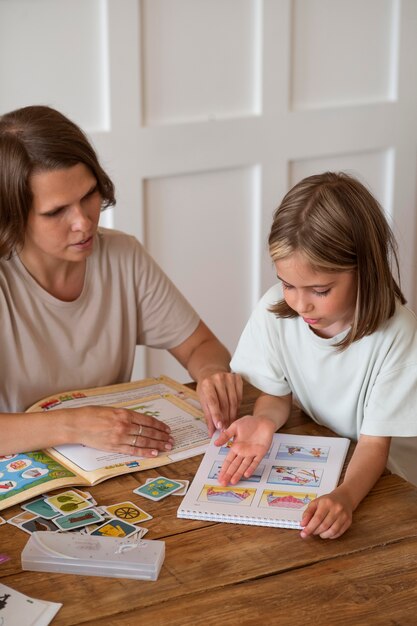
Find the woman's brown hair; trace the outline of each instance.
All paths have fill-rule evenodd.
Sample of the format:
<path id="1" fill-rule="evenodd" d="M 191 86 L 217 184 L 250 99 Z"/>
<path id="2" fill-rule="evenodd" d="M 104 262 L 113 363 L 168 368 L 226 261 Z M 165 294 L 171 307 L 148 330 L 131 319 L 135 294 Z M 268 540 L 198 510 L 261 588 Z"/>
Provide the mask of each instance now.
<path id="1" fill-rule="evenodd" d="M 337 272 L 354 271 L 357 278 L 356 306 L 352 327 L 344 339 L 337 344 L 338 349 L 344 349 L 352 343 L 373 332 L 394 314 L 397 299 L 404 305 L 406 301 L 399 286 L 399 270 L 396 241 L 380 205 L 364 185 L 354 178 L 344 173 L 328 172 L 308 177 L 297 184 L 287 193 L 274 215 L 269 238 L 269 251 L 273 262 L 300 251 L 316 271 Z M 269 309 L 278 317 L 297 317 L 297 313 L 283 299 Z M 398 281 L 393 277 L 393 264 Z"/>
<path id="2" fill-rule="evenodd" d="M 30 185 L 30 178 L 33 173 L 68 168 L 80 163 L 86 165 L 96 178 L 104 208 L 115 204 L 114 185 L 100 165 L 95 151 L 83 131 L 74 123 L 58 111 L 46 106 L 29 106 L 7 113 L 0 117 L 0 258 L 8 257 L 23 244 L 28 216 L 33 201 Z"/>

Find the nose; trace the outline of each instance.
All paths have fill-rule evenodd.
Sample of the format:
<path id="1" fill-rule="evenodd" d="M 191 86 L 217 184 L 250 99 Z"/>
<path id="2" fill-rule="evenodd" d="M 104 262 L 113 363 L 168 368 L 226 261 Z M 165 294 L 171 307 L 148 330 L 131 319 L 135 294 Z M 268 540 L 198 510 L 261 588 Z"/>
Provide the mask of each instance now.
<path id="1" fill-rule="evenodd" d="M 80 205 L 74 205 L 72 209 L 71 216 L 71 226 L 72 230 L 77 231 L 82 231 L 84 232 L 89 230 L 91 226 L 92 221 L 87 211 Z"/>
<path id="2" fill-rule="evenodd" d="M 296 307 L 295 307 L 297 312 L 302 316 L 313 311 L 314 307 L 314 305 L 311 301 L 307 294 L 306 294 L 301 293 L 297 295 Z"/>

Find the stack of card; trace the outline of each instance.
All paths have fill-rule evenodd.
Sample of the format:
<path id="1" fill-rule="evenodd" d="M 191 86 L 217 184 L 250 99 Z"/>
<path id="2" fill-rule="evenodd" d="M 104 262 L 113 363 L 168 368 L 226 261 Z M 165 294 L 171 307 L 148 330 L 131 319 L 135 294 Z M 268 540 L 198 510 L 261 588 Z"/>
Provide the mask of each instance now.
<path id="1" fill-rule="evenodd" d="M 162 500 L 163 499 L 170 495 L 185 495 L 190 481 L 184 480 L 174 480 L 161 476 L 157 476 L 159 477 L 148 479 L 145 484 L 133 490 L 133 492 L 146 498 L 156 501 Z"/>
<path id="2" fill-rule="evenodd" d="M 108 506 L 98 506 L 89 492 L 73 489 L 53 495 L 44 496 L 22 505 L 23 512 L 6 521 L 30 534 L 36 531 L 78 531 L 98 536 L 129 537 L 134 535 L 138 538 L 143 537 L 148 530 L 136 525 L 153 518 L 152 516 L 130 501 L 121 502 Z"/>

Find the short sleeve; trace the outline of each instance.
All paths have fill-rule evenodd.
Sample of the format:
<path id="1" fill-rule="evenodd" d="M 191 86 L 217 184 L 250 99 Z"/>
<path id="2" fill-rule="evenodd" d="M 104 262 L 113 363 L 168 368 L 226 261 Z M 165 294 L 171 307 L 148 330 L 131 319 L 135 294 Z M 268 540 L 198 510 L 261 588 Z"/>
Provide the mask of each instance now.
<path id="1" fill-rule="evenodd" d="M 364 418 L 361 429 L 362 434 L 385 436 L 417 437 L 417 325 L 415 315 L 405 307 L 398 307 L 397 313 L 381 332 L 384 342 L 380 344 L 379 351 L 382 355 L 382 362 L 369 394 L 364 409 Z"/>
<path id="2" fill-rule="evenodd" d="M 282 366 L 282 355 L 278 329 L 278 320 L 268 309 L 272 303 L 278 299 L 275 287 L 268 291 L 255 308 L 240 338 L 238 345 L 231 362 L 231 369 L 235 372 L 240 374 L 250 383 L 265 393 L 276 396 L 288 395 L 291 391 Z"/>
<path id="3" fill-rule="evenodd" d="M 417 363 L 413 362 L 392 369 L 388 372 L 379 374 L 372 389 L 369 400 L 364 410 L 364 418 L 361 430 L 363 434 L 378 436 L 392 436 L 413 437 L 417 436 Z"/>
<path id="4" fill-rule="evenodd" d="M 169 349 L 177 346 L 187 339 L 196 329 L 200 320 L 199 316 L 186 299 L 153 259 L 137 241 L 139 248 L 136 257 L 136 273 L 138 308 L 138 321 L 137 325 L 138 331 L 137 344 L 156 348 Z"/>

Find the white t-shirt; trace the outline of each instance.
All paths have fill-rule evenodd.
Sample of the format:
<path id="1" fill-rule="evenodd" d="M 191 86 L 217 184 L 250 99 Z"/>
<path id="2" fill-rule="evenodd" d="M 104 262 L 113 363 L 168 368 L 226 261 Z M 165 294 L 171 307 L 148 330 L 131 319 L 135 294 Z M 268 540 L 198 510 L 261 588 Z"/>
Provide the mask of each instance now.
<path id="1" fill-rule="evenodd" d="M 357 440 L 360 434 L 379 436 L 417 437 L 417 319 L 408 308 L 398 304 L 394 315 L 375 332 L 355 342 L 342 352 L 333 347 L 348 331 L 330 339 L 318 337 L 301 318 L 278 318 L 267 309 L 282 298 L 280 288 L 277 284 L 269 290 L 257 305 L 241 337 L 231 364 L 232 369 L 267 394 L 280 396 L 292 393 L 294 398 L 313 420 L 330 428 L 340 435 Z M 392 442 L 389 466 L 417 484 L 417 463 L 403 467 L 406 452 L 397 453 L 397 447 L 409 448 L 407 455 L 417 461 L 417 438 Z"/>
<path id="2" fill-rule="evenodd" d="M 198 326 L 199 316 L 135 238 L 115 230 L 99 229 L 91 256 L 87 259 L 86 274 L 82 294 L 73 302 L 64 302 L 50 295 L 32 278 L 16 255 L 9 260 L 0 259 L 0 411 L 9 412 L 22 411 L 41 398 L 61 391 L 99 386 L 130 381 L 137 344 L 166 349 L 176 347 L 189 337 Z"/>

